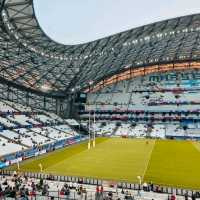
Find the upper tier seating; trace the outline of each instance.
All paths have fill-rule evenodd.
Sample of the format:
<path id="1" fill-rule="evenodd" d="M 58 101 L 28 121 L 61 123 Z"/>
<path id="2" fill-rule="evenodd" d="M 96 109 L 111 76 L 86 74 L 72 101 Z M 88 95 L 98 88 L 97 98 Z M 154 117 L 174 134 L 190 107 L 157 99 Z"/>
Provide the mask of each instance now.
<path id="1" fill-rule="evenodd" d="M 134 79 L 121 81 L 112 85 L 107 86 L 100 90 L 95 93 L 91 93 L 87 95 L 87 99 L 86 110 L 134 110 L 157 111 L 167 111 L 198 110 L 200 103 L 200 92 L 199 94 L 200 87 L 200 83 L 199 79 L 188 79 L 185 77 L 194 77 L 190 74 L 195 72 L 186 71 L 181 74 L 178 72 L 172 72 L 160 74 L 152 74 L 142 77 L 138 77 Z"/>

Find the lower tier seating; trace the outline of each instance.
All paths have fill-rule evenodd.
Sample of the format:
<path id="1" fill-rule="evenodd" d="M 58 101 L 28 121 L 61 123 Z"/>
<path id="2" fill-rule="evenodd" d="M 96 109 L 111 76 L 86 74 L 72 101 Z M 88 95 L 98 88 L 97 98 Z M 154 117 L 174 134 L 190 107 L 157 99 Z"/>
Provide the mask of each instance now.
<path id="1" fill-rule="evenodd" d="M 36 147 L 55 142 L 61 140 L 71 138 L 75 136 L 79 135 L 77 131 L 76 132 L 68 121 L 78 124 L 79 123 L 72 119 L 66 120 L 68 119 L 63 119 L 59 116 L 54 113 L 49 112 L 40 110 L 34 110 L 28 107 L 24 106 L 11 102 L 3 100 L 0 100 L 0 156 L 7 154 L 13 153 L 30 148 Z"/>
<path id="2" fill-rule="evenodd" d="M 166 123 L 152 124 L 124 122 L 119 122 L 106 121 L 108 122 L 102 121 L 98 121 L 94 124 L 92 121 L 91 127 L 91 131 L 92 135 L 94 132 L 98 135 L 103 136 L 107 136 L 128 137 L 138 137 L 138 138 L 142 137 L 163 138 L 177 137 L 186 138 L 200 138 L 200 133 L 199 129 L 198 124 L 192 125 L 186 125 L 178 123 Z M 89 127 L 87 122 L 83 122 L 83 125 Z"/>

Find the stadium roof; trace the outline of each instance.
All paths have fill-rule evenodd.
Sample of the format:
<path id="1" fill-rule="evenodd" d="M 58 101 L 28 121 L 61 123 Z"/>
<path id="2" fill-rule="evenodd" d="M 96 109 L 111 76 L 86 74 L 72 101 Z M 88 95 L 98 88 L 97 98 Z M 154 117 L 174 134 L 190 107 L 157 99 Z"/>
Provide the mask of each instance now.
<path id="1" fill-rule="evenodd" d="M 33 0 L 1 0 L 0 7 L 1 11 L 0 32 L 0 73 L 1 81 L 6 80 L 13 84 L 38 91 L 55 94 L 65 94 L 73 88 L 79 90 L 88 87 L 89 83 L 94 83 L 130 67 L 136 68 L 156 64 L 179 62 L 194 60 L 200 60 L 200 14 L 186 16 L 155 23 L 130 30 L 88 43 L 79 45 L 65 45 L 59 44 L 50 39 L 42 30 L 36 18 L 33 5 Z"/>

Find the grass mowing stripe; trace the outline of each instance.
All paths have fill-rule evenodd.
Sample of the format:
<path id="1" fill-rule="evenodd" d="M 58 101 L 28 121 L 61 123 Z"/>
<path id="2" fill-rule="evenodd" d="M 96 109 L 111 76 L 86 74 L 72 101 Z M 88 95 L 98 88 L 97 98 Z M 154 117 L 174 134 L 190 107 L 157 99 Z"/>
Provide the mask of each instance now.
<path id="1" fill-rule="evenodd" d="M 50 166 L 52 166 L 56 163 L 62 162 L 63 160 L 63 156 L 68 157 L 68 158 L 74 155 L 76 155 L 84 151 L 87 151 L 87 147 L 88 141 L 84 141 L 84 142 L 77 144 L 72 145 L 46 154 L 36 157 L 26 160 L 21 163 L 20 164 L 20 169 L 21 171 L 25 171 L 38 172 L 39 167 L 37 166 L 41 163 L 43 166 L 43 170 L 44 170 Z M 109 139 L 107 138 L 99 138 L 101 139 L 97 139 L 96 142 L 97 145 Z M 16 164 L 6 168 L 9 170 L 17 170 L 17 166 Z"/>
<path id="2" fill-rule="evenodd" d="M 200 153 L 200 143 L 196 141 L 191 141 L 191 143 Z"/>
<path id="3" fill-rule="evenodd" d="M 144 179 L 148 182 L 152 181 L 155 183 L 163 185 L 176 187 L 196 189 L 200 189 L 200 172 L 199 168 L 200 162 L 200 153 L 194 146 L 190 141 L 175 141 L 169 140 L 161 141 L 158 140 L 155 146 L 152 154 L 152 158 L 150 162 L 149 167 L 145 175 Z"/>
<path id="4" fill-rule="evenodd" d="M 63 148 L 65 149 L 60 149 L 53 152 L 52 152 L 39 156 L 38 157 L 29 159 L 21 163 L 20 164 L 20 170 L 23 171 L 30 171 L 37 172 L 39 167 L 38 167 L 40 163 L 42 164 L 43 168 L 43 170 L 47 168 L 51 165 L 54 165 L 54 163 L 58 163 L 62 161 L 63 159 L 63 154 L 66 154 L 66 156 L 70 156 L 69 157 L 75 154 L 77 154 L 83 151 L 87 148 L 87 142 L 83 142 L 83 143 L 72 145 L 74 146 Z M 16 170 L 16 164 L 11 166 L 7 169 L 12 170 Z M 71 154 L 68 154 L 68 150 L 70 147 L 70 150 Z M 79 145 L 79 149 L 75 148 Z M 51 159 L 48 158 L 51 157 Z"/>
<path id="5" fill-rule="evenodd" d="M 68 156 L 65 160 L 64 158 L 58 162 L 54 164 L 49 166 L 49 167 L 46 168 L 46 170 L 47 172 L 49 168 L 55 168 L 63 163 L 65 163 L 66 159 L 69 159 L 75 157 L 73 156 L 78 157 L 78 154 L 80 154 L 84 152 L 87 152 L 92 151 L 96 148 L 98 148 L 98 146 L 105 142 L 109 140 L 111 138 L 96 138 L 96 144 L 94 149 L 91 144 L 91 148 L 89 150 L 87 145 L 86 148 L 82 151 L 79 152 L 75 154 L 71 154 L 71 156 Z M 88 140 L 86 143 L 88 144 Z"/>
<path id="6" fill-rule="evenodd" d="M 149 166 L 149 165 L 151 158 L 152 153 L 156 142 L 156 140 L 154 140 L 153 143 L 151 151 L 149 153 L 149 158 L 148 159 L 145 167 L 144 170 L 142 177 L 142 183 L 144 181 L 144 177 Z"/>

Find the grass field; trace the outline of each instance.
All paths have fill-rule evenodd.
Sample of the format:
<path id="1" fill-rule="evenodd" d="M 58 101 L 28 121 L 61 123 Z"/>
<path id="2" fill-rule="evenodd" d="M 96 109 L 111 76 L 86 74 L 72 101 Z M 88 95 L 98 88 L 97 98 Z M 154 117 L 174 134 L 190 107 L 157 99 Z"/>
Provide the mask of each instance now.
<path id="1" fill-rule="evenodd" d="M 87 142 L 83 143 L 59 150 L 33 159 L 27 160 L 20 164 L 20 171 L 39 172 L 39 163 L 43 164 L 43 172 L 59 175 L 66 175 L 97 178 L 101 179 L 121 181 L 134 182 L 138 182 L 137 176 L 141 176 L 144 181 L 170 186 L 196 189 L 200 189 L 200 143 L 188 141 L 150 140 L 147 145 L 145 139 L 133 139 L 111 138 L 98 138 L 96 147 L 89 150 L 87 148 Z M 12 170 L 17 169 L 15 165 L 8 168 Z"/>

